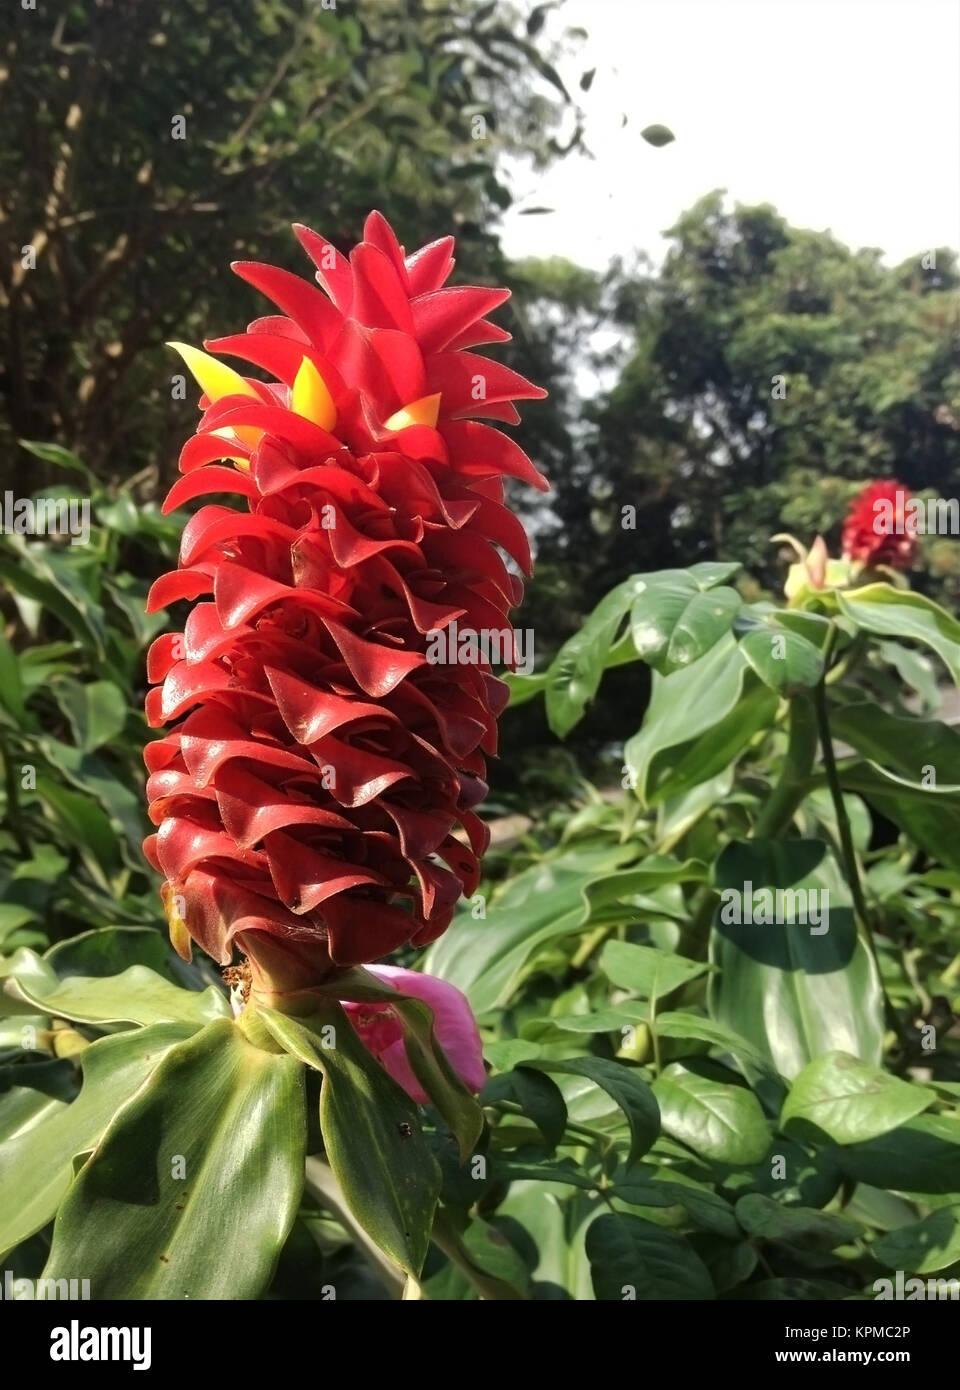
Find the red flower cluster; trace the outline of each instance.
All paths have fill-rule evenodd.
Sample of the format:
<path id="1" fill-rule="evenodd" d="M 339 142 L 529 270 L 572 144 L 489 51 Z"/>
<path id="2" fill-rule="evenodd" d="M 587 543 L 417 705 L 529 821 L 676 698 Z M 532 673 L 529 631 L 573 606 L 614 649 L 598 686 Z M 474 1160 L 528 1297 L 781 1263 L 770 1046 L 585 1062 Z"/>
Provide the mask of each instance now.
<path id="1" fill-rule="evenodd" d="M 506 569 L 501 548 L 529 575 L 530 551 L 522 525 L 503 503 L 503 475 L 547 487 L 519 446 L 475 416 L 516 423 L 513 401 L 546 394 L 510 369 L 464 349 L 510 336 L 485 319 L 509 291 L 474 287 L 442 288 L 453 267 L 451 237 L 406 256 L 383 217 L 374 211 L 349 259 L 305 226 L 294 229 L 315 264 L 320 289 L 283 269 L 242 261 L 233 268 L 283 311 L 206 346 L 257 365 L 277 381 L 248 380 L 206 354 L 180 348 L 204 392 L 202 420 L 184 448 L 166 511 L 208 494 L 239 494 L 246 509 L 206 503 L 186 523 L 177 570 L 156 581 L 148 609 L 199 598 L 181 633 L 158 637 L 148 656 L 150 725 L 179 722 L 146 750 L 150 815 L 158 830 L 144 845 L 149 860 L 163 874 L 173 941 L 186 954 L 191 938 L 222 965 L 239 949 L 273 990 L 304 987 L 343 967 L 371 961 L 408 942 L 423 946 L 447 928 L 460 892 L 474 893 L 489 834 L 474 809 L 485 794 L 485 755 L 497 751 L 497 718 L 508 692 L 486 664 L 432 664 L 427 638 L 456 620 L 461 629 L 502 631 L 523 584 Z"/>
<path id="2" fill-rule="evenodd" d="M 867 565 L 882 565 L 905 570 L 912 562 L 916 548 L 916 523 L 907 506 L 912 495 L 896 480 L 881 480 L 870 484 L 853 499 L 843 526 L 842 547 L 844 558 Z"/>

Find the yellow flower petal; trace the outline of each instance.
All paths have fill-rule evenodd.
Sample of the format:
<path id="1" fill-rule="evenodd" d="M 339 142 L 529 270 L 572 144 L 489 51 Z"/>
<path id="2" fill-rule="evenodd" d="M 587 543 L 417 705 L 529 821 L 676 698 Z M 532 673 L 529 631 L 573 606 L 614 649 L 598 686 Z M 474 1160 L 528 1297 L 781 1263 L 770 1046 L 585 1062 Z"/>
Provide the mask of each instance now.
<path id="1" fill-rule="evenodd" d="M 335 425 L 337 416 L 336 408 L 329 390 L 320 373 L 310 359 L 304 357 L 299 368 L 293 385 L 291 403 L 293 411 L 327 431 L 331 431 Z"/>
<path id="2" fill-rule="evenodd" d="M 392 431 L 399 431 L 414 425 L 424 425 L 435 427 L 439 413 L 441 394 L 437 393 L 416 400 L 392 415 L 385 423 L 385 428 Z"/>
<path id="3" fill-rule="evenodd" d="M 226 396 L 239 394 L 251 397 L 256 400 L 260 399 L 256 391 L 247 381 L 231 368 L 205 352 L 182 343 L 172 342 L 165 344 L 179 353 L 201 389 L 212 404 Z"/>

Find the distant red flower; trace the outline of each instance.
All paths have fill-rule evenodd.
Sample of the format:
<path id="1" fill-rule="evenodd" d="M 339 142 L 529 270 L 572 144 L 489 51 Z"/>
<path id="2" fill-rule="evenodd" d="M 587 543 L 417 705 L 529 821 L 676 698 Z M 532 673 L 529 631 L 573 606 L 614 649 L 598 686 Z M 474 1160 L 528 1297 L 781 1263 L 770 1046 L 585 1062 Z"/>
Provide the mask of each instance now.
<path id="1" fill-rule="evenodd" d="M 184 528 L 179 568 L 154 583 L 149 609 L 198 598 L 181 633 L 160 636 L 149 653 L 147 714 L 153 727 L 176 720 L 173 730 L 146 749 L 150 817 L 159 829 L 144 845 L 151 862 L 164 876 L 173 940 L 187 954 L 190 937 L 222 965 L 239 949 L 271 990 L 307 987 L 339 968 L 372 961 L 406 943 L 423 946 L 447 928 L 460 892 L 474 893 L 489 833 L 474 809 L 485 794 L 485 755 L 497 751 L 497 719 L 509 692 L 485 664 L 434 664 L 426 658 L 428 634 L 449 626 L 502 632 L 523 588 L 501 559 L 500 547 L 529 575 L 531 554 L 522 525 L 503 503 L 503 475 L 548 486 L 516 443 L 473 416 L 516 423 L 515 400 L 545 395 L 514 371 L 465 349 L 509 337 L 485 317 L 509 296 L 502 288 L 442 287 L 453 267 L 451 237 L 406 256 L 383 217 L 374 211 L 349 259 L 305 226 L 294 229 L 317 268 L 318 288 L 283 269 L 242 261 L 233 268 L 283 311 L 206 346 L 255 364 L 276 380 L 248 380 L 202 352 L 180 348 L 203 391 L 201 424 L 185 446 L 165 511 L 208 494 L 239 494 L 243 508 L 204 504 Z"/>
<path id="2" fill-rule="evenodd" d="M 916 524 L 907 507 L 912 495 L 896 480 L 881 480 L 870 484 L 853 499 L 843 526 L 842 545 L 844 558 L 868 565 L 883 565 L 904 570 L 910 567 L 916 548 Z"/>

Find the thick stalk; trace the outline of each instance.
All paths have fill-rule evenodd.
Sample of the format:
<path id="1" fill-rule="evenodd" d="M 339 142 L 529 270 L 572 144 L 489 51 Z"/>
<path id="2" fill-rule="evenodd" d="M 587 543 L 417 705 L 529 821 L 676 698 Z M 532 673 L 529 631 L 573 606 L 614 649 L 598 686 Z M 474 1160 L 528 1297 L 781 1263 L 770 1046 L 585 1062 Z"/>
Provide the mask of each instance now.
<path id="1" fill-rule="evenodd" d="M 779 780 L 762 809 L 754 826 L 753 838 L 774 838 L 788 826 L 809 789 L 817 743 L 817 724 L 813 702 L 808 695 L 799 695 L 790 700 L 788 730 L 788 746 Z"/>

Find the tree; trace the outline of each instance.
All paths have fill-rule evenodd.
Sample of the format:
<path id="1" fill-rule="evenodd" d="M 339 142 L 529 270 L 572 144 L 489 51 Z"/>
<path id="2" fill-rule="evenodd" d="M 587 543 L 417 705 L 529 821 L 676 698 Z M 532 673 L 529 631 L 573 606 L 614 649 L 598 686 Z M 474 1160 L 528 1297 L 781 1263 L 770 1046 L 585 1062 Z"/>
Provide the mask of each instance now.
<path id="1" fill-rule="evenodd" d="M 0 387 L 10 428 L 0 438 L 12 469 L 14 438 L 56 439 L 76 450 L 103 477 L 125 478 L 144 468 L 170 470 L 194 402 L 171 402 L 170 377 L 176 369 L 160 346 L 166 338 L 234 331 L 263 310 L 254 293 L 228 272 L 230 259 L 285 258 L 290 269 L 308 269 L 288 227 L 294 219 L 314 223 L 336 244 L 351 245 L 369 208 L 382 203 L 409 245 L 455 231 L 464 267 L 481 276 L 498 259 L 494 222 L 511 197 L 494 170 L 499 151 L 521 145 L 545 160 L 557 152 L 562 116 L 572 144 L 580 139 L 572 104 L 552 66 L 510 7 L 457 0 L 363 0 L 337 11 L 316 0 L 185 0 L 153 6 L 133 0 L 91 0 L 58 8 L 12 9 L 3 21 L 0 84 L 5 136 L 0 155 L 6 248 L 0 282 L 0 316 L 7 345 L 0 363 Z"/>
<path id="2" fill-rule="evenodd" d="M 928 488 L 948 497 L 960 485 L 960 276 L 950 251 L 921 254 L 893 269 L 873 249 L 850 251 L 829 234 L 794 229 L 770 207 L 725 208 L 722 193 L 713 193 L 699 201 L 671 230 L 673 244 L 659 274 L 622 275 L 614 289 L 613 318 L 631 335 L 632 351 L 615 385 L 588 412 L 592 425 L 578 467 L 558 480 L 557 528 L 546 533 L 540 547 L 547 563 L 564 565 L 586 612 L 609 587 L 633 571 L 741 555 L 760 585 L 778 587 L 782 571 L 768 537 L 783 528 L 811 538 L 818 529 L 835 535 L 849 495 L 868 478 L 896 476 L 913 491 Z M 939 546 L 931 555 L 940 574 L 949 570 L 956 548 Z"/>

